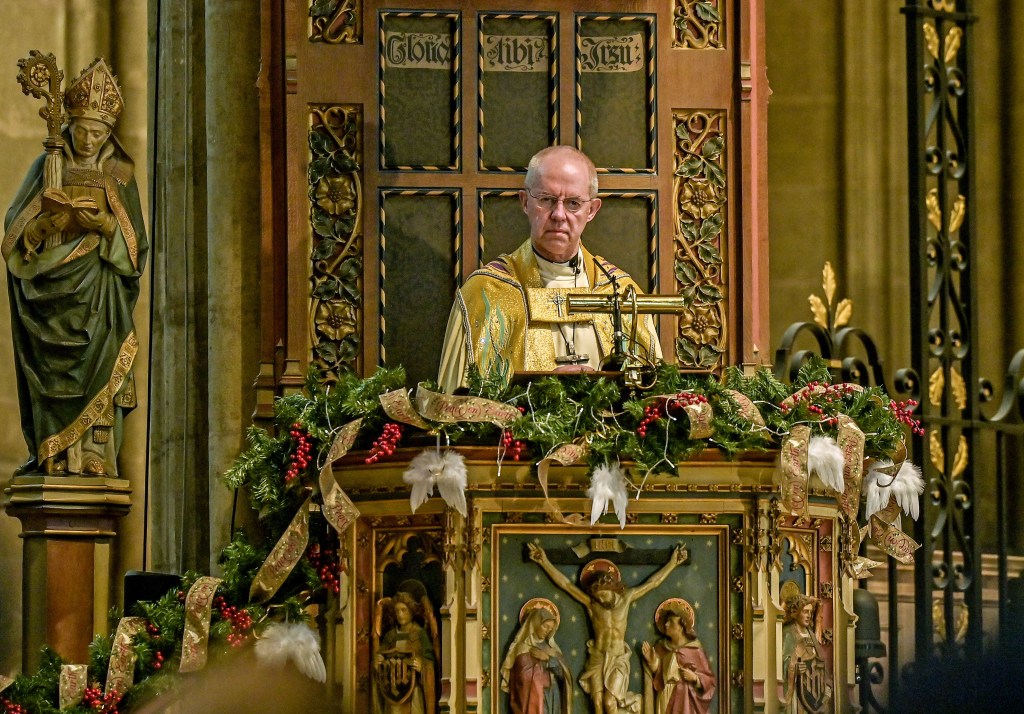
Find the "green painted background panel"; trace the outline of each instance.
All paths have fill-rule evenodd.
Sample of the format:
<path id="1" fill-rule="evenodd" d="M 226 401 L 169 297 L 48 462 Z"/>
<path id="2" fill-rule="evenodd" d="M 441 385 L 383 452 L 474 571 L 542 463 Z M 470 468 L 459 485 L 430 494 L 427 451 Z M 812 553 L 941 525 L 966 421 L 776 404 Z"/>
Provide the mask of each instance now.
<path id="1" fill-rule="evenodd" d="M 381 18 L 384 64 L 381 70 L 381 109 L 385 119 L 381 121 L 381 168 L 388 169 L 406 166 L 445 168 L 458 165 L 456 147 L 462 118 L 453 118 L 457 106 L 453 101 L 453 89 L 458 79 L 455 73 L 455 51 L 458 46 L 458 21 L 450 17 L 434 17 L 417 15 L 405 17 L 383 12 Z M 448 38 L 449 48 L 446 55 L 431 38 Z M 401 35 L 418 37 L 402 43 L 394 39 Z M 442 54 L 447 60 L 437 66 Z"/>
<path id="2" fill-rule="evenodd" d="M 579 75 L 579 112 L 581 148 L 588 154 L 598 167 L 613 170 L 627 169 L 640 171 L 652 169 L 649 148 L 654 139 L 648 126 L 648 116 L 654 116 L 655 109 L 648 97 L 647 80 L 647 68 L 654 59 L 646 54 L 646 39 L 653 30 L 648 22 L 642 19 L 627 20 L 580 18 L 580 37 L 599 38 L 616 38 L 639 35 L 642 39 L 642 61 L 639 68 L 629 71 L 582 71 Z M 590 61 L 601 60 L 588 55 Z"/>
<path id="3" fill-rule="evenodd" d="M 386 366 L 405 366 L 408 385 L 426 379 L 436 379 L 444 333 L 454 294 L 456 253 L 452 236 L 460 234 L 457 222 L 457 196 L 454 192 L 441 195 L 402 195 L 385 191 L 380 198 L 384 220 L 382 241 L 383 289 L 385 300 L 380 310 L 385 322 L 385 333 L 380 337 Z"/>
<path id="4" fill-rule="evenodd" d="M 505 167 L 524 169 L 534 152 L 555 142 L 553 130 L 558 105 L 552 101 L 550 67 L 557 59 L 553 53 L 553 39 L 556 26 L 555 18 L 525 19 L 521 17 L 497 18 L 482 13 L 479 24 L 484 35 L 510 37 L 509 43 L 494 51 L 500 55 L 492 59 L 504 68 L 500 71 L 488 69 L 486 59 L 480 82 L 479 102 L 482 116 L 482 136 L 481 165 L 486 168 Z M 522 38 L 532 38 L 548 47 L 545 61 L 539 61 L 537 49 Z M 534 68 L 530 71 L 522 71 L 528 66 Z"/>

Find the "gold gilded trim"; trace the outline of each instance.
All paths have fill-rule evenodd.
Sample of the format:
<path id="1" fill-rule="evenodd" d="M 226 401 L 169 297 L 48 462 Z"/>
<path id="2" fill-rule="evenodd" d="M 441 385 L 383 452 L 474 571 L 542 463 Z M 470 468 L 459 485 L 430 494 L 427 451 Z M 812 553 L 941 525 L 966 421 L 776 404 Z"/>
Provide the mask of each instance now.
<path id="1" fill-rule="evenodd" d="M 39 446 L 38 458 L 41 464 L 45 459 L 54 457 L 82 438 L 85 431 L 102 417 L 128 375 L 130 371 L 139 347 L 135 332 L 131 331 L 124 340 L 113 368 L 111 376 L 106 385 L 92 400 L 72 423 L 58 434 L 46 438 Z"/>
<path id="2" fill-rule="evenodd" d="M 126 210 L 120 200 L 117 187 L 112 176 L 105 175 L 104 179 L 105 189 L 110 207 L 118 222 L 126 243 L 133 268 L 138 269 L 138 252 L 137 235 Z"/>

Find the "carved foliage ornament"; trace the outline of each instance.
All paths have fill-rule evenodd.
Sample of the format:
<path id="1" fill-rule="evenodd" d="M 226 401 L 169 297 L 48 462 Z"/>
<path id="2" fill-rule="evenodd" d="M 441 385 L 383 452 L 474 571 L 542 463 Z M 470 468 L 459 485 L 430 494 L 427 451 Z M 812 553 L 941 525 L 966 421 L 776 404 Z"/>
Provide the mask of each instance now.
<path id="1" fill-rule="evenodd" d="M 309 38 L 311 42 L 324 42 L 329 44 L 358 43 L 361 39 L 359 30 L 361 10 L 359 0 L 311 0 L 309 12 L 310 22 L 310 31 Z"/>
<path id="2" fill-rule="evenodd" d="M 308 171 L 311 228 L 313 233 L 310 316 L 310 329 L 314 363 L 325 376 L 325 381 L 333 382 L 340 372 L 356 368 L 361 339 L 362 228 L 359 219 L 362 207 L 360 155 L 361 107 L 336 105 L 311 108 L 309 136 L 310 160 Z"/>
<path id="3" fill-rule="evenodd" d="M 676 346 L 676 356 L 682 366 L 712 370 L 720 366 L 726 347 L 724 274 L 722 269 L 726 195 L 724 113 L 695 111 L 674 114 L 675 138 L 675 166 L 673 183 L 675 238 L 674 243 L 675 273 L 678 292 L 689 300 L 689 307 L 680 315 Z"/>
<path id="4" fill-rule="evenodd" d="M 673 47 L 688 49 L 718 49 L 723 47 L 722 32 L 723 21 L 719 6 L 719 0 L 676 0 L 673 15 Z"/>

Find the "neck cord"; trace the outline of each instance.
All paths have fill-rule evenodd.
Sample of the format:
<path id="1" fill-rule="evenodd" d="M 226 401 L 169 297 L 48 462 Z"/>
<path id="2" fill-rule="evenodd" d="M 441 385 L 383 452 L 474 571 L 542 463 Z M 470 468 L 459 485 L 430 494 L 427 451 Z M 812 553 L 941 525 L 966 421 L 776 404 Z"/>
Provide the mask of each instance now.
<path id="1" fill-rule="evenodd" d="M 567 353 L 564 357 L 556 357 L 555 362 L 561 364 L 582 364 L 590 360 L 588 355 L 578 355 L 576 352 L 575 340 L 576 334 L 576 323 L 572 323 L 572 340 L 568 338 L 561 323 L 557 325 L 560 334 L 566 347 Z M 579 254 L 568 262 L 573 271 L 574 279 L 574 289 L 578 287 L 578 276 L 580 271 L 579 262 Z"/>

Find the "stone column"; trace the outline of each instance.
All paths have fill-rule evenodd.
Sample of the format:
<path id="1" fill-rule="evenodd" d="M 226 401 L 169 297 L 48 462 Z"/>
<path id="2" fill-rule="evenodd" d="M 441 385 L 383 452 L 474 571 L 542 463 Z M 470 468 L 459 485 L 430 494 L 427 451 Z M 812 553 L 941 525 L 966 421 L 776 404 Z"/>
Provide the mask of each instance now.
<path id="1" fill-rule="evenodd" d="M 260 43 L 258 6 L 250 0 L 207 0 L 205 7 L 206 39 L 207 194 L 209 207 L 207 221 L 208 316 L 210 395 L 208 399 L 211 561 L 229 538 L 231 495 L 219 480 L 244 445 L 243 437 L 255 407 L 253 384 L 258 372 L 259 323 L 260 177 L 259 108 L 257 85 Z"/>

